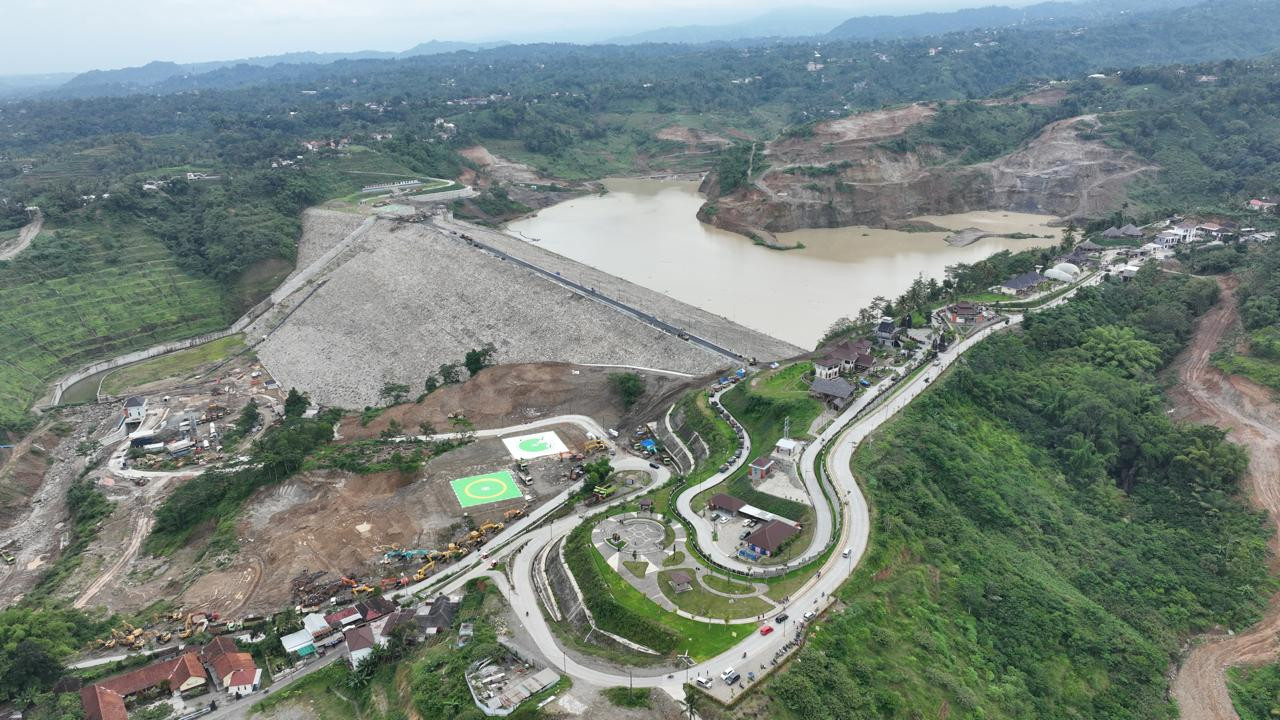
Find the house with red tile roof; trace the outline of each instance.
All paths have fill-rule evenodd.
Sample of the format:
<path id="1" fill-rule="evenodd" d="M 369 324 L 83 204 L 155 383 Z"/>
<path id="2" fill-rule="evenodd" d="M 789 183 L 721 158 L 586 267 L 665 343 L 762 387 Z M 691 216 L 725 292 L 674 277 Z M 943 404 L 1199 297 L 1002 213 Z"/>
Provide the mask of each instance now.
<path id="1" fill-rule="evenodd" d="M 154 663 L 86 687 L 81 690 L 81 698 L 86 720 L 127 720 L 126 700 L 152 688 L 161 688 L 168 692 L 186 692 L 206 684 L 207 677 L 198 655 L 189 651 L 174 659 Z"/>

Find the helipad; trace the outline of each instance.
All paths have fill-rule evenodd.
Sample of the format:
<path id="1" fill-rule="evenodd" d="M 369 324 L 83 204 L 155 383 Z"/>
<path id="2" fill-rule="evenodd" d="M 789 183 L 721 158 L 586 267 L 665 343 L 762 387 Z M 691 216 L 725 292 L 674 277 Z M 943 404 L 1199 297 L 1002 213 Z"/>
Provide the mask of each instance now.
<path id="1" fill-rule="evenodd" d="M 504 438 L 503 441 L 512 457 L 518 460 L 529 460 L 541 457 L 560 454 L 567 451 L 567 447 L 554 431 L 549 431 L 535 434 L 508 438 Z"/>
<path id="2" fill-rule="evenodd" d="M 509 471 L 504 470 L 483 475 L 460 478 L 452 481 L 451 486 L 462 508 L 466 508 L 505 500 L 522 498 L 523 494 Z"/>

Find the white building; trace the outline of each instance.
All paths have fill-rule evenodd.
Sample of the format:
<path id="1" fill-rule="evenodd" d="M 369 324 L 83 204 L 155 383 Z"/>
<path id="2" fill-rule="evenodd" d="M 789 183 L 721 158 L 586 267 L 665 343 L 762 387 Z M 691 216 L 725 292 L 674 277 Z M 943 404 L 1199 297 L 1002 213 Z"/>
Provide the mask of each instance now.
<path id="1" fill-rule="evenodd" d="M 225 685 L 226 692 L 233 696 L 246 696 L 254 692 L 260 687 L 262 670 L 258 668 L 239 670 L 232 673 Z"/>
<path id="2" fill-rule="evenodd" d="M 125 422 L 130 423 L 140 423 L 145 419 L 147 407 L 147 400 L 141 396 L 132 396 L 127 398 L 124 404 L 124 412 Z"/>
<path id="3" fill-rule="evenodd" d="M 786 460 L 795 460 L 799 458 L 803 450 L 804 444 L 800 441 L 788 438 L 782 438 L 776 444 L 774 450 L 774 456 Z"/>

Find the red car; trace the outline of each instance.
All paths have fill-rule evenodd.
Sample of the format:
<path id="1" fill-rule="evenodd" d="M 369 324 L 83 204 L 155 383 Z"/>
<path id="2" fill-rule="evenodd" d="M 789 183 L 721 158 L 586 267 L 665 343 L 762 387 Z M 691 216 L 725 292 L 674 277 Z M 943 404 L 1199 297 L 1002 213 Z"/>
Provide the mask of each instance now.
<path id="1" fill-rule="evenodd" d="M 770 625 L 766 625 L 760 628 L 760 633 L 762 636 L 766 636 L 770 634 L 774 631 L 774 627 Z"/>

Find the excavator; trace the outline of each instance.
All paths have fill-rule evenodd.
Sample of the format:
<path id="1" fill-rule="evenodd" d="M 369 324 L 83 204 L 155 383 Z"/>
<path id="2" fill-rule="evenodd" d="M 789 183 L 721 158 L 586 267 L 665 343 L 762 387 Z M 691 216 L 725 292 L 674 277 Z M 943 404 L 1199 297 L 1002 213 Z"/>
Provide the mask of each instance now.
<path id="1" fill-rule="evenodd" d="M 514 519 L 524 516 L 525 512 L 524 508 L 514 508 L 505 512 L 503 517 L 504 521 L 509 522 Z"/>
<path id="2" fill-rule="evenodd" d="M 363 594 L 373 593 L 376 589 L 366 583 L 357 587 L 353 587 L 352 590 L 353 595 L 358 597 Z"/>
<path id="3" fill-rule="evenodd" d="M 604 441 L 599 439 L 591 439 L 585 445 L 585 452 L 590 453 L 596 451 L 606 451 L 608 447 Z"/>
<path id="4" fill-rule="evenodd" d="M 433 559 L 421 566 L 414 575 L 414 581 L 420 581 L 425 580 L 428 575 L 434 570 L 436 563 L 434 559 Z"/>
<path id="5" fill-rule="evenodd" d="M 357 581 L 343 575 L 340 580 L 341 583 L 349 587 L 354 588 L 361 584 L 357 582 Z"/>

